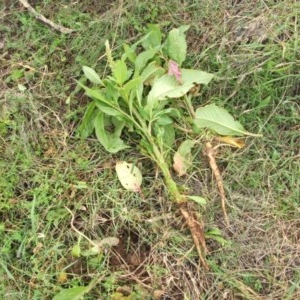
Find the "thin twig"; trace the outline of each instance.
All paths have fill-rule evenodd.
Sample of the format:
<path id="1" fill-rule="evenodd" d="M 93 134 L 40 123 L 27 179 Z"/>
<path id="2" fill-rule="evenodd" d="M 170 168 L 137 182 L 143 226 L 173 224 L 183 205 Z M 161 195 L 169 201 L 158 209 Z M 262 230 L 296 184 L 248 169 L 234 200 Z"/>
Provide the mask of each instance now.
<path id="1" fill-rule="evenodd" d="M 30 12 L 34 15 L 34 17 L 47 25 L 60 32 L 66 34 L 73 32 L 73 30 L 60 25 L 56 24 L 39 13 L 29 4 L 27 0 L 19 0 L 20 3 Z"/>
<path id="2" fill-rule="evenodd" d="M 228 216 L 226 210 L 226 199 L 224 187 L 221 175 L 219 169 L 215 160 L 214 154 L 214 150 L 211 143 L 207 141 L 206 146 L 206 154 L 209 160 L 209 163 L 213 173 L 216 179 L 217 184 L 219 192 L 221 199 L 221 204 L 224 217 L 226 225 L 229 226 L 229 221 Z"/>
<path id="3" fill-rule="evenodd" d="M 98 244 L 93 241 L 81 232 L 74 226 L 74 222 L 75 216 L 71 210 L 67 207 L 65 205 L 65 209 L 71 214 L 72 218 L 70 222 L 71 228 L 77 233 L 84 238 L 90 243 L 94 246 L 98 248 L 99 246 Z"/>

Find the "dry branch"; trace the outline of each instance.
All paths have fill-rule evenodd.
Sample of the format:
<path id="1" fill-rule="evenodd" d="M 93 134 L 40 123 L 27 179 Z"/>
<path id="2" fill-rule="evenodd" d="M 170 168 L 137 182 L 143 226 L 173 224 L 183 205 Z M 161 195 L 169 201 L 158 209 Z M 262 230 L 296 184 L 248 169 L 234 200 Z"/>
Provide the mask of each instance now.
<path id="1" fill-rule="evenodd" d="M 196 220 L 198 219 L 192 215 L 187 209 L 187 207 L 186 203 L 182 203 L 180 207 L 180 211 L 186 222 L 188 226 L 191 233 L 192 237 L 200 259 L 202 265 L 206 270 L 210 269 L 206 261 L 205 257 L 207 250 L 205 241 L 203 225 L 200 220 Z"/>
<path id="2" fill-rule="evenodd" d="M 226 210 L 226 199 L 224 187 L 222 178 L 217 164 L 215 160 L 214 154 L 214 150 L 211 143 L 207 141 L 206 146 L 206 154 L 209 160 L 209 163 L 213 173 L 216 179 L 217 184 L 219 192 L 221 199 L 221 204 L 224 217 L 226 225 L 229 226 L 229 221 L 228 216 Z"/>
<path id="3" fill-rule="evenodd" d="M 66 34 L 73 32 L 73 30 L 60 25 L 56 24 L 39 13 L 29 4 L 27 0 L 19 0 L 19 1 L 27 10 L 33 14 L 35 18 L 36 18 L 42 22 L 49 26 L 55 30 L 60 32 Z"/>

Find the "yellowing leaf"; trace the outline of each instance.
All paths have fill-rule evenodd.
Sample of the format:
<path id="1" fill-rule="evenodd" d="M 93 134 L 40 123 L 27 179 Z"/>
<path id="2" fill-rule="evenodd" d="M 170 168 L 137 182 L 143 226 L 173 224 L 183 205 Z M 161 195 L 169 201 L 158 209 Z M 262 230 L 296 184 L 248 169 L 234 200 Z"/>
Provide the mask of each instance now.
<path id="1" fill-rule="evenodd" d="M 195 145 L 196 141 L 190 140 L 185 140 L 180 146 L 175 154 L 173 158 L 174 162 L 173 167 L 176 172 L 177 172 L 178 176 L 181 176 L 187 173 L 188 169 L 191 165 L 191 161 L 192 159 L 191 154 L 191 150 L 194 145 Z"/>
<path id="2" fill-rule="evenodd" d="M 245 142 L 240 139 L 229 136 L 226 136 L 222 137 L 218 137 L 217 140 L 224 143 L 235 147 L 240 149 L 245 147 Z"/>
<path id="3" fill-rule="evenodd" d="M 123 187 L 128 190 L 136 192 L 139 192 L 142 181 L 142 175 L 140 171 L 137 167 L 132 164 L 128 163 L 124 161 L 117 162 L 115 169 L 116 170 L 118 178 Z"/>
<path id="4" fill-rule="evenodd" d="M 180 176 L 184 175 L 187 171 L 188 168 L 186 166 L 184 157 L 177 152 L 176 152 L 173 158 L 174 161 L 173 166 L 174 169 L 178 175 L 179 176 Z"/>
<path id="5" fill-rule="evenodd" d="M 115 246 L 119 244 L 119 239 L 115 237 L 107 237 L 103 239 L 99 242 L 99 247 L 105 247 L 103 246 L 110 247 Z"/>

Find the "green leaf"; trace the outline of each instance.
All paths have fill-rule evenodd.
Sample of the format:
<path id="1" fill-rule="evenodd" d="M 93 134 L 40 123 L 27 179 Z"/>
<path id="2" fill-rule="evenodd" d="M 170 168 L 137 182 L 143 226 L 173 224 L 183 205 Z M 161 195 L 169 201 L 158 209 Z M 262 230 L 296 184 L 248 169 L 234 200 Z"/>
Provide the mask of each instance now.
<path id="1" fill-rule="evenodd" d="M 163 126 L 168 125 L 173 123 L 173 119 L 167 115 L 163 115 L 165 114 L 161 115 L 158 116 L 156 121 L 158 125 L 162 125 Z"/>
<path id="2" fill-rule="evenodd" d="M 119 94 L 119 89 L 118 87 L 113 80 L 107 79 L 104 81 L 106 89 L 105 90 L 105 94 L 104 99 L 101 100 L 104 101 L 111 103 L 112 102 L 117 103 L 120 95 Z"/>
<path id="3" fill-rule="evenodd" d="M 128 163 L 124 161 L 121 161 L 116 164 L 116 172 L 119 180 L 123 187 L 128 190 L 136 192 L 138 192 L 142 189 L 140 187 L 142 183 L 142 175 L 140 171 L 137 167 L 130 163 Z"/>
<path id="4" fill-rule="evenodd" d="M 207 203 L 206 199 L 202 197 L 198 196 L 187 196 L 188 199 L 192 200 L 201 205 L 206 205 Z"/>
<path id="5" fill-rule="evenodd" d="M 155 122 L 154 130 L 156 137 L 158 143 L 163 150 L 164 151 L 169 150 L 172 148 L 175 138 L 175 133 L 174 126 L 171 124 L 165 125 L 163 126 L 161 125 L 157 122 Z"/>
<path id="6" fill-rule="evenodd" d="M 145 31 L 150 35 L 142 42 L 142 46 L 145 48 L 143 49 L 148 49 L 157 47 L 161 45 L 162 35 L 160 28 L 158 25 L 149 24 L 148 27 L 149 28 Z"/>
<path id="7" fill-rule="evenodd" d="M 136 54 L 133 48 L 126 44 L 123 44 L 124 54 L 122 56 L 122 60 L 124 61 L 128 58 L 130 62 L 134 64 L 136 59 Z"/>
<path id="8" fill-rule="evenodd" d="M 173 118 L 180 118 L 180 112 L 176 109 L 172 108 L 168 108 L 164 109 L 162 108 L 157 109 L 158 112 L 154 115 L 153 120 L 156 120 L 156 124 L 165 126 L 173 123 Z"/>
<path id="9" fill-rule="evenodd" d="M 233 117 L 223 108 L 219 107 L 214 104 L 211 104 L 204 107 L 198 108 L 196 111 L 196 117 L 194 122 L 198 128 L 207 128 L 221 135 L 234 136 L 240 136 L 248 134 L 243 127 L 238 121 L 235 121 Z"/>
<path id="10" fill-rule="evenodd" d="M 74 245 L 71 251 L 72 256 L 75 257 L 80 257 L 81 255 L 81 249 L 79 244 L 75 244 L 77 245 Z"/>
<path id="11" fill-rule="evenodd" d="M 173 144 L 175 140 L 175 130 L 173 125 L 171 124 L 167 125 L 166 125 L 162 128 L 164 128 L 163 136 L 163 140 L 166 146 L 170 149 L 173 147 Z"/>
<path id="12" fill-rule="evenodd" d="M 105 114 L 109 116 L 120 116 L 122 115 L 120 111 L 110 106 L 109 106 L 102 102 L 95 100 L 96 105 L 99 110 Z"/>
<path id="13" fill-rule="evenodd" d="M 168 99 L 166 98 L 179 98 L 183 96 L 188 93 L 188 92 L 194 85 L 193 83 L 189 83 L 181 85 L 180 86 L 174 77 L 166 74 L 159 78 L 155 81 L 151 90 L 148 95 L 147 103 L 148 105 L 153 107 L 156 101 Z"/>
<path id="14" fill-rule="evenodd" d="M 64 289 L 55 296 L 54 297 L 52 300 L 78 300 L 82 299 L 84 295 L 88 292 L 89 292 L 90 288 L 89 286 L 85 287 L 75 287 L 68 289 Z"/>
<path id="15" fill-rule="evenodd" d="M 181 71 L 181 80 L 183 84 L 187 84 L 191 83 L 196 84 L 202 84 L 206 85 L 212 80 L 214 76 L 213 74 L 198 70 L 188 69 L 180 69 Z"/>
<path id="16" fill-rule="evenodd" d="M 128 77 L 128 73 L 126 64 L 125 62 L 121 60 L 117 60 L 112 67 L 112 71 L 113 75 L 116 80 L 116 82 L 120 85 L 121 85 L 126 81 Z"/>
<path id="17" fill-rule="evenodd" d="M 82 68 L 85 75 L 92 83 L 97 84 L 103 85 L 103 83 L 100 78 L 98 74 L 95 71 L 95 70 L 89 67 L 85 66 L 82 67 L 84 68 Z"/>
<path id="18" fill-rule="evenodd" d="M 178 83 L 174 76 L 169 76 L 171 75 L 166 74 L 162 76 L 155 81 L 151 90 L 148 96 L 148 102 L 151 103 L 157 100 L 163 100 L 169 98 L 179 98 L 187 94 L 192 87 L 197 84 L 207 84 L 213 79 L 213 75 L 199 70 L 181 69 L 181 84 Z"/>
<path id="19" fill-rule="evenodd" d="M 231 244 L 231 242 L 223 238 L 222 235 L 221 231 L 217 228 L 215 228 L 210 230 L 205 233 L 205 237 L 208 238 L 215 240 L 218 242 L 223 246 L 227 246 Z"/>
<path id="20" fill-rule="evenodd" d="M 166 44 L 166 48 L 168 56 L 179 64 L 179 66 L 185 61 L 186 57 L 187 49 L 186 38 L 184 32 L 190 27 L 188 26 L 182 26 L 182 27 L 175 29 L 171 30 L 168 35 L 167 37 Z"/>
<path id="21" fill-rule="evenodd" d="M 164 68 L 163 68 L 155 61 L 153 61 L 149 63 L 142 72 L 141 75 L 142 80 L 143 82 L 148 81 L 156 77 L 156 76 L 160 76 L 164 74 L 165 72 Z"/>
<path id="22" fill-rule="evenodd" d="M 122 115 L 122 112 L 118 109 L 118 105 L 114 103 L 115 99 L 110 99 L 105 95 L 107 94 L 103 94 L 102 90 L 98 89 L 91 89 L 82 84 L 82 83 L 78 82 L 79 85 L 85 89 L 86 95 L 93 99 L 94 99 L 93 105 L 96 105 L 99 110 L 108 115 L 113 116 L 118 116 Z M 109 91 L 109 95 L 116 98 L 118 97 L 118 92 L 109 84 L 107 84 L 107 88 Z M 89 113 L 89 115 L 85 116 L 84 115 L 84 120 L 89 119 L 90 115 L 90 111 L 86 110 L 88 111 L 85 113 Z M 95 127 L 93 126 L 89 125 L 91 126 L 89 127 Z"/>
<path id="23" fill-rule="evenodd" d="M 188 170 L 192 163 L 192 160 L 191 151 L 196 142 L 195 140 L 184 140 L 186 141 L 182 142 L 174 156 L 173 161 L 174 159 L 173 169 L 177 172 L 178 176 L 182 176 L 187 173 Z"/>
<path id="24" fill-rule="evenodd" d="M 24 76 L 24 69 L 16 69 L 12 71 L 10 75 L 11 76 L 9 76 L 12 81 L 16 81 Z"/>
<path id="25" fill-rule="evenodd" d="M 98 88 L 92 88 L 94 89 L 89 88 L 79 81 L 77 81 L 77 83 L 80 87 L 84 89 L 87 96 L 91 98 L 100 100 L 104 102 L 108 102 L 106 98 L 102 92 L 103 91 Z"/>
<path id="26" fill-rule="evenodd" d="M 133 79 L 132 79 L 125 84 L 119 91 L 124 100 L 128 102 L 129 100 L 130 93 L 132 93 L 133 92 L 136 96 L 136 93 L 138 90 L 141 98 L 142 88 L 143 90 L 142 82 L 140 77 L 138 77 Z"/>
<path id="27" fill-rule="evenodd" d="M 154 57 L 157 52 L 157 49 L 151 49 L 144 51 L 140 53 L 137 57 L 135 61 L 135 72 L 134 77 L 135 77 L 139 76 L 141 72 L 145 67 L 147 65 L 148 61 Z"/>
<path id="28" fill-rule="evenodd" d="M 95 109 L 95 104 L 96 103 L 92 102 L 89 104 L 88 105 L 84 115 L 81 123 L 78 128 L 78 133 L 80 137 L 85 139 L 86 138 L 91 135 L 94 129 L 94 118 L 95 118 L 97 113 Z"/>
<path id="29" fill-rule="evenodd" d="M 124 141 L 120 139 L 120 135 L 125 125 L 125 122 L 115 120 L 115 129 L 114 133 L 111 133 L 105 130 L 105 118 L 103 113 L 99 112 L 96 117 L 94 122 L 96 135 L 98 140 L 107 151 L 111 153 L 116 153 L 127 148 L 130 148 L 124 142 Z"/>

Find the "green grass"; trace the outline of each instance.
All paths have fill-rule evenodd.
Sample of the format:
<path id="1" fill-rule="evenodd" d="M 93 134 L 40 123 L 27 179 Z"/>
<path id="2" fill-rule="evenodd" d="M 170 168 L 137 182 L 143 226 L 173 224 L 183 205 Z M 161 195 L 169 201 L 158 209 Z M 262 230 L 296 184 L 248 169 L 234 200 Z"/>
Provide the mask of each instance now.
<path id="1" fill-rule="evenodd" d="M 0 36 L 4 41 L 0 56 L 0 274 L 0 299 L 51 299 L 63 288 L 86 285 L 94 278 L 100 278 L 96 287 L 84 299 L 118 299 L 116 292 L 127 286 L 131 291 L 131 299 L 155 299 L 154 295 L 164 290 L 165 299 L 224 299 L 259 299 L 263 297 L 275 299 L 296 299 L 300 297 L 299 284 L 299 205 L 300 193 L 299 126 L 300 122 L 299 91 L 299 3 L 295 1 L 261 1 L 255 5 L 237 1 L 159 1 L 153 3 L 137 1 L 104 2 L 92 1 L 52 3 L 52 1 L 31 1 L 38 11 L 58 23 L 77 30 L 70 35 L 61 35 L 39 22 L 17 4 L 5 8 L 0 6 Z M 230 226 L 226 227 L 222 214 L 217 186 L 207 162 L 199 150 L 191 174 L 182 180 L 183 185 L 209 200 L 205 209 L 192 205 L 202 215 L 207 230 L 219 228 L 224 239 L 231 243 L 224 245 L 208 238 L 210 272 L 201 269 L 190 235 L 175 209 L 168 200 L 162 178 L 153 165 L 133 148 L 119 156 L 107 154 L 94 137 L 82 141 L 75 135 L 88 100 L 77 88 L 75 80 L 82 79 L 82 65 L 92 66 L 101 74 L 105 73 L 104 41 L 110 39 L 117 54 L 123 41 L 131 42 L 141 35 L 147 23 L 161 23 L 166 33 L 170 28 L 183 24 L 192 24 L 186 36 L 190 45 L 187 65 L 217 74 L 215 81 L 203 90 L 197 101 L 201 105 L 210 101 L 225 106 L 250 132 L 262 132 L 263 138 L 248 138 L 244 150 L 222 149 L 216 156 L 222 174 L 227 195 Z M 119 158 L 139 163 L 144 175 L 143 197 L 123 190 L 115 176 L 114 165 Z M 74 258 L 71 254 L 72 248 L 79 242 L 82 251 L 88 250 L 88 242 L 71 228 L 71 216 L 66 207 L 75 214 L 74 226 L 91 240 L 101 240 L 107 237 L 118 237 L 121 243 L 97 256 Z M 67 280 L 63 280 L 63 272 L 67 272 Z"/>

